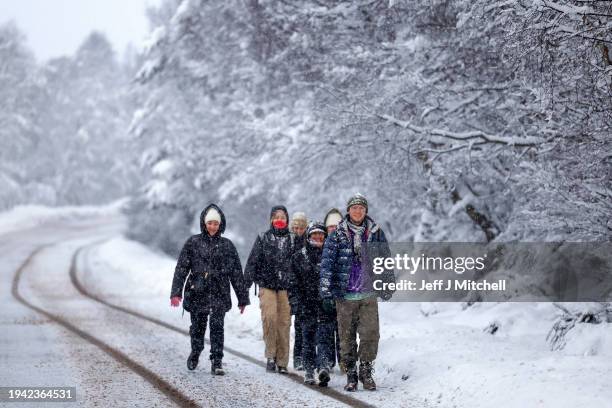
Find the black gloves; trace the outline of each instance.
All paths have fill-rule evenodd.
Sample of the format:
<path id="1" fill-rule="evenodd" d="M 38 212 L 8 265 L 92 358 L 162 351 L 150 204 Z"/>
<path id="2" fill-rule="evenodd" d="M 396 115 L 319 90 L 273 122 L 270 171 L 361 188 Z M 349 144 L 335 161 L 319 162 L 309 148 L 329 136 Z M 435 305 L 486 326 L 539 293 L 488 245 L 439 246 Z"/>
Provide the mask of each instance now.
<path id="1" fill-rule="evenodd" d="M 326 298 L 322 300 L 322 304 L 321 305 L 324 312 L 328 314 L 331 314 L 335 312 L 335 303 L 333 299 L 329 298 Z"/>

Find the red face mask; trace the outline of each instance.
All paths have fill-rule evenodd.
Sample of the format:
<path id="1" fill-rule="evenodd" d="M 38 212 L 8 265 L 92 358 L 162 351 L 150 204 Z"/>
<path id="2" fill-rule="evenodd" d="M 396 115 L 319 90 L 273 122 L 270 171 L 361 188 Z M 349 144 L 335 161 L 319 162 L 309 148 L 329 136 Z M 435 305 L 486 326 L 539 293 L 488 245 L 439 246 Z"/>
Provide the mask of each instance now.
<path id="1" fill-rule="evenodd" d="M 279 229 L 283 229 L 287 227 L 287 223 L 285 220 L 281 219 L 277 219 L 272 222 L 272 224 L 275 228 Z"/>

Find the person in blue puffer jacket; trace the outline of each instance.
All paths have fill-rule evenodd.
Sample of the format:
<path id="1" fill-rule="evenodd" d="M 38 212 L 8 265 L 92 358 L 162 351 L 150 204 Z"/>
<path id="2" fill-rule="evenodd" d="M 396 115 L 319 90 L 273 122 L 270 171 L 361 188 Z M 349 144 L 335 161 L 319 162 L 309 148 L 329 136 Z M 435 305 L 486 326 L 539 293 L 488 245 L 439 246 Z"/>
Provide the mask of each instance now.
<path id="1" fill-rule="evenodd" d="M 360 380 L 363 384 L 365 390 L 376 390 L 376 385 L 373 378 L 373 364 L 377 355 L 379 338 L 379 326 L 377 296 L 388 301 L 392 295 L 392 291 L 374 291 L 373 286 L 374 278 L 368 264 L 373 252 L 378 256 L 390 257 L 390 252 L 384 232 L 368 215 L 368 202 L 362 194 L 356 194 L 347 201 L 347 214 L 338 225 L 336 231 L 329 235 L 325 242 L 321 261 L 319 290 L 324 309 L 332 310 L 335 302 L 339 330 L 341 358 L 347 372 L 347 383 L 344 390 L 356 391 Z M 375 277 L 385 283 L 395 282 L 393 271 L 385 271 L 382 275 Z M 357 334 L 359 334 L 359 349 L 357 342 Z M 359 359 L 359 373 L 356 365 Z"/>

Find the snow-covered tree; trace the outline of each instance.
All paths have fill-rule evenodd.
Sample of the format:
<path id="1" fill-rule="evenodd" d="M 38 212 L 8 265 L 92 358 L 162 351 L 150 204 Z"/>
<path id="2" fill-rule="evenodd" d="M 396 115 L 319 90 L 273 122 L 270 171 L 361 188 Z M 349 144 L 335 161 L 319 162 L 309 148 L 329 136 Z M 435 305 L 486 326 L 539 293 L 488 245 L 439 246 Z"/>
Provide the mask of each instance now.
<path id="1" fill-rule="evenodd" d="M 48 165 L 52 168 L 59 194 L 64 201 L 77 204 L 103 202 L 129 193 L 138 180 L 133 150 L 127 131 L 132 111 L 132 99 L 127 87 L 131 79 L 117 61 L 111 45 L 103 34 L 94 32 L 86 38 L 73 57 L 63 57 L 50 61 L 45 68 L 49 91 L 53 97 L 52 106 L 45 111 L 45 149 L 48 153 Z"/>
<path id="2" fill-rule="evenodd" d="M 0 138 L 2 145 L 0 152 L 0 209 L 5 209 L 28 200 L 34 197 L 44 203 L 53 204 L 55 200 L 55 192 L 32 177 L 25 163 L 33 162 L 37 157 L 32 153 L 39 145 L 43 136 L 40 125 L 38 108 L 48 102 L 44 86 L 44 77 L 40 74 L 33 55 L 25 45 L 25 38 L 13 22 L 0 26 Z"/>
<path id="3" fill-rule="evenodd" d="M 155 29 L 148 58 L 139 77 L 151 96 L 135 121 L 135 132 L 152 139 L 155 151 L 146 155 L 170 162 L 180 170 L 172 181 L 156 176 L 140 202 L 153 208 L 180 206 L 186 220 L 207 201 L 222 199 L 237 213 L 257 214 L 265 220 L 265 207 L 279 200 L 293 209 L 304 209 L 317 219 L 330 206 L 341 206 L 349 195 L 358 190 L 371 198 L 373 214 L 391 233 L 392 239 L 485 241 L 526 239 L 599 240 L 610 236 L 610 150 L 605 146 L 609 138 L 610 72 L 607 47 L 610 37 L 607 4 L 576 5 L 570 2 L 375 1 L 225 2 L 189 0 L 166 3 L 167 18 Z M 252 219 L 240 227 L 249 236 L 255 229 Z M 158 163 L 151 160 L 149 168 L 155 169 Z"/>
<path id="4" fill-rule="evenodd" d="M 1 151 L 0 176 L 3 186 L 0 196 L 0 208 L 7 208 L 20 203 L 64 204 L 102 203 L 130 194 L 139 180 L 139 171 L 134 159 L 138 157 L 131 140 L 126 136 L 135 96 L 129 92 L 128 85 L 134 73 L 117 64 L 111 45 L 101 33 L 92 33 L 83 43 L 75 55 L 53 59 L 42 67 L 38 66 L 29 50 L 25 47 L 23 37 L 12 23 L 0 28 L 0 91 L 3 97 L 0 102 L 0 136 L 4 144 Z"/>

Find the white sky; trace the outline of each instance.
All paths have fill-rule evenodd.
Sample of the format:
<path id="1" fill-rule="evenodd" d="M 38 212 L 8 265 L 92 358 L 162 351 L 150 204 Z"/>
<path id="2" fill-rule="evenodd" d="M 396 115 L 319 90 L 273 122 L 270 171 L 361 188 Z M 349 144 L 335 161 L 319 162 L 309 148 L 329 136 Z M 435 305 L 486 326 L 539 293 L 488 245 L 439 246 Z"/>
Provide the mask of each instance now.
<path id="1" fill-rule="evenodd" d="M 121 58 L 127 44 L 131 43 L 139 48 L 148 31 L 148 23 L 145 12 L 147 6 L 160 4 L 160 0 L 0 0 L 0 24 L 13 20 L 27 37 L 27 41 L 39 61 L 44 61 L 52 57 L 68 54 L 72 54 L 91 31 L 96 30 L 104 32 L 112 43 L 117 55 Z"/>

